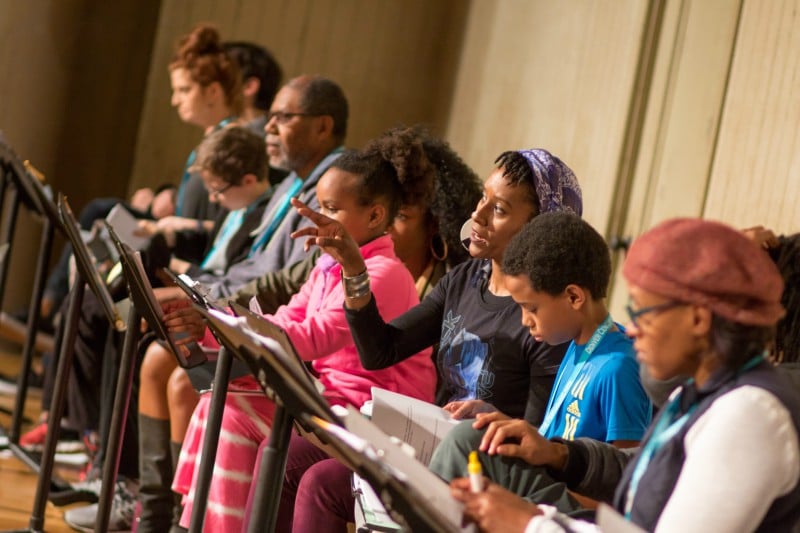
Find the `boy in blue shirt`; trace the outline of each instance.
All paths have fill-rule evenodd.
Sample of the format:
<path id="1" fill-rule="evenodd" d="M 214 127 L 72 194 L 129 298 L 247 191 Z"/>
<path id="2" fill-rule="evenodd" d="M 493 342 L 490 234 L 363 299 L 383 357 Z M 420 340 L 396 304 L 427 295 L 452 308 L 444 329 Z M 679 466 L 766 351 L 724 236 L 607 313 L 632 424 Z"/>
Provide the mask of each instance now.
<path id="1" fill-rule="evenodd" d="M 522 308 L 522 321 L 536 340 L 552 344 L 571 342 L 557 374 L 542 424 L 538 429 L 521 420 L 512 420 L 498 412 L 478 415 L 477 420 L 463 423 L 453 430 L 438 447 L 429 467 L 448 481 L 465 474 L 468 452 L 478 448 L 485 475 L 523 496 L 535 497 L 536 489 L 547 486 L 550 480 L 544 469 L 531 468 L 529 473 L 498 456 L 515 456 L 527 432 L 538 432 L 548 438 L 571 440 L 578 437 L 587 437 L 611 443 L 619 447 L 637 446 L 650 422 L 652 407 L 639 379 L 639 370 L 632 343 L 621 326 L 613 322 L 604 303 L 610 277 L 611 267 L 608 248 L 602 237 L 587 223 L 575 215 L 563 213 L 547 213 L 534 218 L 513 238 L 504 255 L 503 270 L 510 295 Z"/>

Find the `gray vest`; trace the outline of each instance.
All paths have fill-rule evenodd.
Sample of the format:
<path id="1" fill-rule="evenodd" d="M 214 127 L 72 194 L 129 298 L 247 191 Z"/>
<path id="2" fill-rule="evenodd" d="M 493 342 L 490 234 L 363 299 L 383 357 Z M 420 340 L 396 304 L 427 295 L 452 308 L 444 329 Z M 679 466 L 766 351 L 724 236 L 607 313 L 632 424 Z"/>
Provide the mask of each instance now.
<path id="1" fill-rule="evenodd" d="M 681 395 L 681 413 L 685 412 L 695 403 L 697 407 L 683 427 L 655 453 L 639 484 L 631 517 L 632 522 L 649 531 L 654 530 L 661 513 L 673 491 L 685 460 L 684 439 L 689 430 L 711 405 L 715 399 L 738 387 L 749 385 L 765 389 L 777 397 L 790 412 L 796 430 L 800 433 L 800 393 L 797 387 L 784 371 L 780 371 L 767 362 L 763 362 L 754 368 L 738 376 L 729 371 L 721 372 L 711 377 L 707 384 L 699 389 L 690 385 L 685 387 Z M 774 501 L 756 530 L 768 532 L 793 531 L 793 525 L 800 521 L 800 483 L 786 495 Z M 638 454 L 624 472 L 614 498 L 615 508 L 623 510 L 626 495 Z M 652 425 L 641 445 L 651 438 Z M 698 498 L 704 497 L 698 493 Z M 736 464 L 729 467 L 736 468 Z"/>

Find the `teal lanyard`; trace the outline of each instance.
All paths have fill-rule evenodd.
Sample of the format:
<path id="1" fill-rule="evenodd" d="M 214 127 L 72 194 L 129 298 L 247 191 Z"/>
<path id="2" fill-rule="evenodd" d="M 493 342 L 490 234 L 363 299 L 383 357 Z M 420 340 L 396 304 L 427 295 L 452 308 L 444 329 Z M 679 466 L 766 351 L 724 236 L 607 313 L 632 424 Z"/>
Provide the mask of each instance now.
<path id="1" fill-rule="evenodd" d="M 253 243 L 249 256 L 251 257 L 269 241 L 284 218 L 291 205 L 291 200 L 300 190 L 304 182 L 301 178 L 296 176 L 289 189 L 281 199 L 279 204 L 275 207 L 270 215 L 270 220 L 269 224 L 262 234 Z"/>
<path id="2" fill-rule="evenodd" d="M 697 404 L 690 406 L 686 413 L 676 419 L 679 412 L 681 394 L 677 394 L 663 410 L 653 429 L 650 437 L 643 447 L 635 466 L 626 495 L 624 513 L 626 520 L 630 521 L 633 504 L 639 484 L 652 459 L 661 447 L 681 430 L 697 407 Z M 743 374 L 756 366 L 765 359 L 763 355 L 758 355 L 747 362 L 737 371 L 737 376 Z"/>
<path id="3" fill-rule="evenodd" d="M 196 148 L 189 155 L 185 164 L 183 173 L 178 191 L 178 195 L 177 199 L 175 212 L 176 216 L 182 216 L 185 198 L 186 189 L 186 185 L 191 177 L 191 170 L 190 170 L 196 159 Z M 224 127 L 234 121 L 236 117 L 227 117 L 215 126 L 213 131 L 216 131 Z"/>
<path id="4" fill-rule="evenodd" d="M 211 248 L 201 264 L 202 269 L 207 269 L 210 263 L 217 262 L 217 256 L 225 250 L 230 240 L 233 236 L 240 228 L 244 219 L 246 208 L 241 208 L 228 213 L 224 220 L 222 225 L 215 238 Z"/>
<path id="5" fill-rule="evenodd" d="M 558 397 L 554 400 L 552 394 L 548 403 L 544 420 L 539 428 L 539 433 L 549 439 L 548 432 L 566 399 L 567 395 L 574 385 L 585 365 L 597 347 L 614 324 L 610 314 L 609 314 L 594 332 L 584 347 L 577 362 L 570 375 L 566 384 L 561 388 L 561 382 L 564 376 L 563 373 L 560 374 L 553 391 L 558 393 Z M 577 348 L 573 341 L 570 347 L 572 351 Z"/>

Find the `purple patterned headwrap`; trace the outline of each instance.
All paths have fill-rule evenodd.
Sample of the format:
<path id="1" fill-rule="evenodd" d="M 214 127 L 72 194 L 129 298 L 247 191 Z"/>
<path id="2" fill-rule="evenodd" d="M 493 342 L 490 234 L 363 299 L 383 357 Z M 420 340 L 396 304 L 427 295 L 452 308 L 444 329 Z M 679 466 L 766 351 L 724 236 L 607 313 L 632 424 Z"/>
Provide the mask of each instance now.
<path id="1" fill-rule="evenodd" d="M 570 212 L 579 216 L 582 216 L 582 196 L 580 187 L 573 171 L 557 157 L 545 150 L 536 148 L 528 150 L 519 150 L 518 153 L 525 157 L 531 168 L 535 179 L 535 188 L 539 201 L 539 213 L 554 212 Z"/>

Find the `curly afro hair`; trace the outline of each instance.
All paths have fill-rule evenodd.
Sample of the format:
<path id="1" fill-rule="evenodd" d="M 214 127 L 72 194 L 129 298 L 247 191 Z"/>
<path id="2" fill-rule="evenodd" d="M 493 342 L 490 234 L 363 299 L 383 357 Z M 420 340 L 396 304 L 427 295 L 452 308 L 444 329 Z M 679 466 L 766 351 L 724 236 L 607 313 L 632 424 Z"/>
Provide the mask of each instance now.
<path id="1" fill-rule="evenodd" d="M 409 134 L 403 135 L 384 135 L 370 142 L 361 150 L 347 150 L 331 164 L 335 168 L 358 175 L 361 181 L 356 192 L 360 205 L 367 205 L 379 199 L 386 201 L 388 222 L 394 219 L 402 205 L 426 205 L 432 194 L 435 170 L 428 160 L 419 139 Z"/>
<path id="2" fill-rule="evenodd" d="M 436 170 L 436 177 L 433 196 L 428 210 L 438 226 L 439 233 L 448 248 L 447 262 L 451 267 L 465 260 L 470 256 L 461 243 L 460 231 L 463 224 L 475 209 L 482 195 L 482 183 L 477 175 L 450 146 L 446 141 L 430 136 L 425 130 L 417 129 L 422 141 L 425 152 Z"/>
<path id="3" fill-rule="evenodd" d="M 409 127 L 401 126 L 389 129 L 380 137 L 369 143 L 365 149 L 399 145 L 404 146 L 421 145 L 427 160 L 435 172 L 432 195 L 425 199 L 428 209 L 428 220 L 438 228 L 438 232 L 447 247 L 447 263 L 452 267 L 470 257 L 460 241 L 460 229 L 475 208 L 482 194 L 482 185 L 477 175 L 445 141 L 430 134 L 424 127 L 418 125 Z M 408 204 L 413 204 L 424 198 L 420 195 L 416 202 L 404 202 Z"/>
<path id="4" fill-rule="evenodd" d="M 504 254 L 502 270 L 506 275 L 528 275 L 534 290 L 554 295 L 561 294 L 568 285 L 573 284 L 588 290 L 595 300 L 606 297 L 611 271 L 610 251 L 603 237 L 586 222 L 576 215 L 563 212 L 542 213 L 525 225 L 521 231 L 512 238 Z"/>

